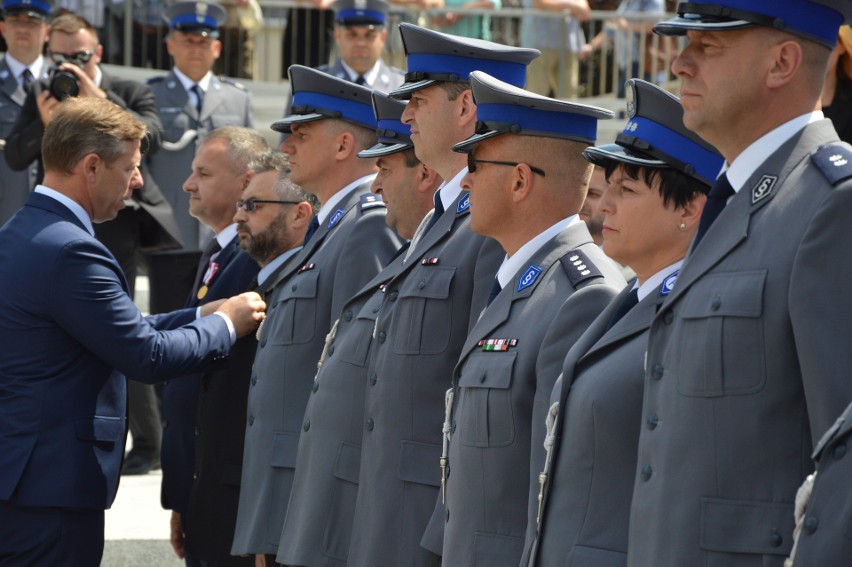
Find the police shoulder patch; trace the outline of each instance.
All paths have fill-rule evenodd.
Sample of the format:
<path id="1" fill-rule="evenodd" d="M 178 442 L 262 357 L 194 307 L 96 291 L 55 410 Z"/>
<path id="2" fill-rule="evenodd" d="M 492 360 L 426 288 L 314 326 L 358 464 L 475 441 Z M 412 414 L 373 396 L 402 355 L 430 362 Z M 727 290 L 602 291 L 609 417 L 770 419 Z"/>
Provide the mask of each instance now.
<path id="1" fill-rule="evenodd" d="M 574 249 L 561 257 L 560 262 L 571 284 L 576 288 L 578 284 L 590 279 L 603 277 L 603 274 L 581 249 Z"/>
<path id="2" fill-rule="evenodd" d="M 166 76 L 155 76 L 157 77 L 153 77 L 146 80 L 146 84 L 151 85 L 159 83 L 165 81 Z"/>
<path id="3" fill-rule="evenodd" d="M 359 201 L 360 210 L 364 210 L 372 208 L 386 208 L 386 206 L 381 195 L 371 193 L 367 193 L 360 196 L 360 203 Z"/>
<path id="4" fill-rule="evenodd" d="M 840 143 L 833 143 L 819 148 L 811 157 L 812 161 L 827 179 L 832 186 L 836 186 L 840 183 L 852 177 L 852 147 L 846 144 Z"/>
<path id="5" fill-rule="evenodd" d="M 244 84 L 229 78 L 222 76 L 218 76 L 221 83 L 227 84 L 236 88 L 243 91 L 247 91 L 247 87 Z"/>

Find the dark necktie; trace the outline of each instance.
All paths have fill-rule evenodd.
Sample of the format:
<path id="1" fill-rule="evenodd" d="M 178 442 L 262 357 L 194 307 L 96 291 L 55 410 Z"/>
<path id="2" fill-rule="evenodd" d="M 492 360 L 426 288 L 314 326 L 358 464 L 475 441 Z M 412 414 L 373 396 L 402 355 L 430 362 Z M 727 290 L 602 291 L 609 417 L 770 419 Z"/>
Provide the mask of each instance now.
<path id="1" fill-rule="evenodd" d="M 437 221 L 444 212 L 444 207 L 439 192 L 436 192 L 434 198 L 434 212 L 427 225 L 423 233 L 424 235 L 435 225 Z"/>
<path id="2" fill-rule="evenodd" d="M 630 311 L 634 306 L 638 304 L 638 288 L 632 290 L 624 299 L 621 304 L 613 315 L 607 327 L 607 330 L 611 329 L 614 325 Z"/>
<path id="3" fill-rule="evenodd" d="M 367 82 L 364 76 L 363 75 L 359 75 L 354 82 L 358 85 L 363 86 L 367 86 Z"/>
<path id="4" fill-rule="evenodd" d="M 499 279 L 495 276 L 489 295 L 486 305 L 486 307 L 489 306 L 501 291 L 502 287 L 499 282 Z"/>
<path id="5" fill-rule="evenodd" d="M 196 94 L 196 107 L 197 111 L 200 115 L 203 105 L 204 99 L 204 92 L 201 87 L 197 83 L 191 87 L 192 92 Z"/>
<path id="6" fill-rule="evenodd" d="M 313 235 L 319 227 L 319 222 L 317 216 L 313 216 L 306 234 L 303 244 L 303 246 L 307 244 Z"/>
<path id="7" fill-rule="evenodd" d="M 192 297 L 195 298 L 197 294 L 198 290 L 201 285 L 202 279 L 209 266 L 212 256 L 221 250 L 221 246 L 216 238 L 213 238 L 207 245 L 202 252 L 193 286 Z"/>
<path id="8" fill-rule="evenodd" d="M 694 240 L 693 249 L 694 250 L 709 228 L 725 207 L 729 198 L 734 194 L 734 190 L 729 182 L 726 174 L 722 174 L 717 180 L 708 194 L 707 200 L 703 210 L 696 236 Z"/>
<path id="9" fill-rule="evenodd" d="M 21 75 L 21 85 L 25 93 L 29 91 L 29 87 L 32 82 L 34 78 L 32 73 L 29 68 L 26 68 Z"/>

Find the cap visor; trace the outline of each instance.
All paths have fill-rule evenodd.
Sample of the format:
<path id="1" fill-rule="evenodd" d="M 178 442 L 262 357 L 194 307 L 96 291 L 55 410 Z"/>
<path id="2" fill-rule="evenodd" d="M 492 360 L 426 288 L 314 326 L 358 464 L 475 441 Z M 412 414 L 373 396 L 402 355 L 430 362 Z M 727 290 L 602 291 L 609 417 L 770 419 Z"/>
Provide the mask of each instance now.
<path id="1" fill-rule="evenodd" d="M 677 17 L 657 23 L 652 30 L 659 35 L 668 36 L 674 36 L 685 35 L 689 30 L 708 31 L 727 31 L 745 28 L 754 26 L 756 24 L 742 20 L 715 21 L 690 18 Z"/>
<path id="2" fill-rule="evenodd" d="M 493 130 L 479 134 L 475 134 L 467 139 L 454 145 L 451 149 L 455 152 L 462 153 L 471 153 L 477 144 L 482 141 L 506 133 L 501 131 Z"/>
<path id="3" fill-rule="evenodd" d="M 380 143 L 358 153 L 358 158 L 376 158 L 392 154 L 413 148 L 413 145 L 409 144 L 382 144 Z"/>
<path id="4" fill-rule="evenodd" d="M 587 148 L 583 151 L 583 157 L 588 161 L 596 165 L 604 166 L 607 161 L 613 161 L 645 167 L 657 168 L 668 167 L 672 167 L 664 161 L 651 158 L 640 157 L 634 154 L 629 154 L 624 147 L 616 144 L 608 144 L 601 146 L 595 146 Z"/>
<path id="5" fill-rule="evenodd" d="M 288 133 L 291 133 L 291 124 L 296 123 L 301 123 L 319 120 L 328 117 L 320 114 L 312 113 L 314 114 L 301 114 L 288 116 L 273 123 L 270 127 L 273 131 Z"/>
<path id="6" fill-rule="evenodd" d="M 395 99 L 404 100 L 409 99 L 412 93 L 418 90 L 422 90 L 438 82 L 432 79 L 425 79 L 420 81 L 406 82 L 396 89 L 387 94 L 388 96 Z"/>

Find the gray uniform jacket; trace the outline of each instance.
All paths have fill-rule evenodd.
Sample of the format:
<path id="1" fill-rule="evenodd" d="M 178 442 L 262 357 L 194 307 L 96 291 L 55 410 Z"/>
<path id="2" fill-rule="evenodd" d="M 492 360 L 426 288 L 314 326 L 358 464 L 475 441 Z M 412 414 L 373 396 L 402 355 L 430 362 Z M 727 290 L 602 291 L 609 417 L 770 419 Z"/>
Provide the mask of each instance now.
<path id="1" fill-rule="evenodd" d="M 781 565 L 792 544 L 794 498 L 798 487 L 812 468 L 812 447 L 852 398 L 852 357 L 847 330 L 852 313 L 848 284 L 852 275 L 852 259 L 848 247 L 848 223 L 852 208 L 852 149 L 839 141 L 830 121 L 822 120 L 804 127 L 770 156 L 728 204 L 683 265 L 676 286 L 650 325 L 642 422 L 657 425 L 641 429 L 629 534 L 628 564 L 636 567 L 654 565 Z"/>
<path id="2" fill-rule="evenodd" d="M 344 306 L 333 339 L 327 342 L 324 361 L 314 381 L 306 409 L 299 442 L 293 486 L 278 550 L 277 561 L 283 564 L 315 567 L 345 565 L 348 554 L 357 492 L 364 416 L 364 400 L 368 382 L 367 365 L 375 322 L 383 297 L 383 286 L 401 270 L 404 257 L 402 253 Z"/>
<path id="3" fill-rule="evenodd" d="M 400 246 L 399 238 L 385 224 L 386 209 L 383 202 L 365 199 L 371 196 L 368 183 L 355 188 L 339 203 L 337 212 L 329 216 L 307 244 L 278 276 L 267 299 L 267 316 L 261 332 L 252 373 L 247 410 L 247 419 L 240 499 L 232 553 L 236 554 L 276 553 L 288 504 L 304 412 L 326 336 L 346 301 L 378 273 Z"/>
<path id="4" fill-rule="evenodd" d="M 433 556 L 420 546 L 420 541 L 435 505 L 440 477 L 437 466 L 441 452 L 441 427 L 444 411 L 444 393 L 451 384 L 452 371 L 471 326 L 485 305 L 494 276 L 504 254 L 498 243 L 470 231 L 467 193 L 463 192 L 452 206 L 448 208 L 416 245 L 402 272 L 387 285 L 378 319 L 368 373 L 370 380 L 366 396 L 364 432 L 355 519 L 348 564 L 373 567 L 422 566 L 429 562 Z"/>
<path id="5" fill-rule="evenodd" d="M 0 227 L 13 216 L 15 212 L 24 205 L 36 181 L 37 162 L 33 162 L 28 168 L 22 171 L 11 170 L 5 159 L 0 159 Z M 0 137 L 5 148 L 5 142 L 17 120 L 26 97 L 26 94 L 9 68 L 5 54 L 0 59 Z M 45 61 L 42 76 L 35 79 L 47 78 L 48 65 Z"/>
<path id="6" fill-rule="evenodd" d="M 199 244 L 199 222 L 189 215 L 189 194 L 183 191 L 182 186 L 191 173 L 191 166 L 200 138 L 219 127 L 228 125 L 254 127 L 252 104 L 250 93 L 241 84 L 213 76 L 205 94 L 200 116 L 191 98 L 173 71 L 166 76 L 153 78 L 148 83 L 155 95 L 163 127 L 162 146 L 157 153 L 147 158 L 153 178 L 172 207 L 183 241 L 184 248 L 190 250 L 199 249 L 204 243 Z"/>
<path id="7" fill-rule="evenodd" d="M 527 526 L 530 486 L 537 487 L 539 467 L 530 465 L 544 460 L 545 419 L 553 386 L 562 368 L 561 357 L 539 357 L 544 343 L 558 345 L 564 355 L 625 283 L 617 268 L 594 243 L 584 223 L 578 221 L 540 248 L 485 310 L 467 338 L 453 374 L 454 399 L 451 426 L 453 431 L 449 447 L 449 469 L 446 487 L 443 563 L 479 567 L 517 566 L 521 558 Z M 433 475 L 441 474 L 433 465 Z"/>
<path id="8" fill-rule="evenodd" d="M 640 428 L 644 374 L 644 356 L 650 322 L 665 297 L 656 292 L 644 298 L 608 330 L 609 323 L 632 288 L 628 285 L 610 304 L 568 353 L 559 380 L 553 390 L 550 404 L 558 404 L 556 432 L 549 468 L 542 459 L 534 463 L 547 474 L 540 523 L 536 524 L 536 515 L 530 516 L 522 565 L 590 567 L 626 565 L 629 512 L 636 467 L 636 454 Z M 537 496 L 531 503 L 537 508 Z"/>
<path id="9" fill-rule="evenodd" d="M 852 538 L 850 534 L 852 519 L 852 455 L 848 455 L 848 446 L 852 440 L 852 403 L 825 434 L 814 451 L 814 459 L 818 462 L 815 482 L 802 526 L 795 557 L 794 567 L 839 566 L 848 564 L 852 555 Z"/>

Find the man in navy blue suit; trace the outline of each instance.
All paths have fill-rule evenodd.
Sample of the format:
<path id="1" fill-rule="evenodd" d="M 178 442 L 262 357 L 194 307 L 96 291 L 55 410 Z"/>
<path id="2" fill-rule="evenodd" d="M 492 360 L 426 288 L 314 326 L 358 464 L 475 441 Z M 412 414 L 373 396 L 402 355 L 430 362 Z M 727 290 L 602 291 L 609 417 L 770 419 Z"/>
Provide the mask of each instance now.
<path id="1" fill-rule="evenodd" d="M 235 339 L 254 331 L 266 305 L 254 292 L 204 307 L 143 318 L 128 295 L 128 285 L 116 260 L 94 237 L 93 224 L 114 218 L 132 192 L 143 184 L 138 170 L 146 125 L 108 100 L 83 97 L 63 102 L 47 129 L 43 143 L 44 182 L 0 232 L 0 337 L 5 350 L 0 360 L 0 564 L 98 566 L 103 552 L 103 510 L 112 504 L 117 488 L 126 432 L 126 383 L 124 377 L 149 382 L 226 365 Z"/>

